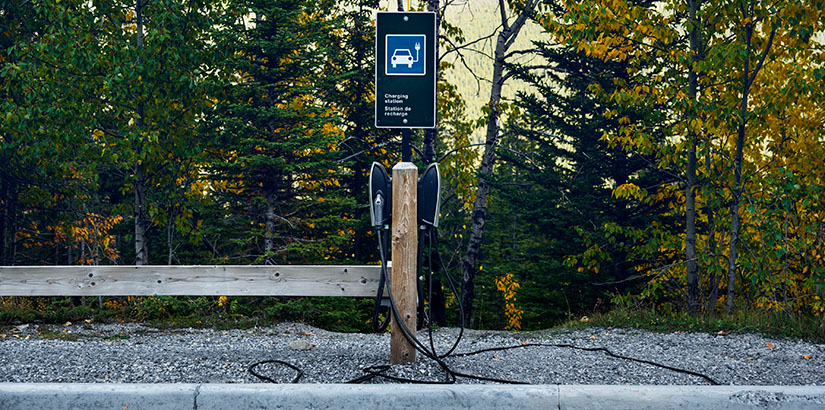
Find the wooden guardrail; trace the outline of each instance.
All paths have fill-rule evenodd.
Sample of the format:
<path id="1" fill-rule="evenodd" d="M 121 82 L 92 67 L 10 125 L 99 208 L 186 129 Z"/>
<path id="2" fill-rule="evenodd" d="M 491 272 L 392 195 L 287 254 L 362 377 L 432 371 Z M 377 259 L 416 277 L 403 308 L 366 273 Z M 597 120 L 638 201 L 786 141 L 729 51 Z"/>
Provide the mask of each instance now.
<path id="1" fill-rule="evenodd" d="M 301 265 L 266 265 L 168 266 L 142 265 L 137 266 L 0 266 L 0 296 L 143 296 L 166 295 L 215 296 L 327 296 L 372 297 L 376 294 L 381 266 Z"/>
<path id="2" fill-rule="evenodd" d="M 329 296 L 374 297 L 378 287 L 380 266 L 300 265 L 272 265 L 162 266 L 0 266 L 0 296 L 152 296 L 156 295 L 217 296 Z M 390 282 L 399 315 L 407 328 L 415 337 L 417 293 L 416 281 L 417 269 L 417 191 L 418 171 L 414 164 L 403 162 L 393 167 L 392 208 L 392 260 L 396 262 L 396 277 Z M 392 364 L 416 361 L 416 349 L 405 336 L 399 323 L 393 320 L 391 326 L 390 359 Z"/>
<path id="3" fill-rule="evenodd" d="M 374 297 L 377 291 L 381 266 L 301 265 L 254 265 L 170 266 L 145 265 L 135 266 L 84 266 L 0 266 L 0 296 L 144 296 L 167 295 L 190 296 L 327 296 Z M 392 208 L 392 260 L 396 262 L 396 277 L 391 282 L 391 290 L 396 302 L 396 307 L 407 329 L 415 336 L 417 300 L 417 191 L 418 171 L 413 163 L 402 162 L 393 167 Z M 416 349 L 404 335 L 400 324 L 391 320 L 390 360 L 392 364 L 416 361 Z"/>

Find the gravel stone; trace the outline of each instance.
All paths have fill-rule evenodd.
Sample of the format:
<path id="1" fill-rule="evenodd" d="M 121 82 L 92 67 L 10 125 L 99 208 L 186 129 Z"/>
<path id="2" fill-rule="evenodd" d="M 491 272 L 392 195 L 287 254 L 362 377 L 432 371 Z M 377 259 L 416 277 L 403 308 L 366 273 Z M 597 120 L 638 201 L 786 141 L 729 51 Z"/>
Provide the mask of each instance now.
<path id="1" fill-rule="evenodd" d="M 310 349 L 314 346 L 308 342 L 304 340 L 295 340 L 289 344 L 289 348 L 292 350 L 308 350 Z"/>
<path id="2" fill-rule="evenodd" d="M 281 360 L 300 368 L 304 373 L 299 383 L 341 383 L 364 375 L 367 368 L 389 364 L 389 334 L 349 334 L 332 332 L 297 323 L 283 323 L 273 326 L 242 330 L 187 329 L 162 330 L 134 323 L 81 323 L 68 325 L 26 324 L 0 329 L 0 382 L 159 383 L 253 383 L 262 382 L 246 370 L 251 364 L 265 360 Z M 720 384 L 741 385 L 825 385 L 825 346 L 797 340 L 772 338 L 754 334 L 655 333 L 633 329 L 590 328 L 583 330 L 556 330 L 518 333 L 512 332 L 467 330 L 455 353 L 470 352 L 488 348 L 527 345 L 519 348 L 492 351 L 466 356 L 449 355 L 443 362 L 454 371 L 464 374 L 538 384 L 650 384 L 695 385 L 710 383 L 703 378 L 633 361 L 612 357 L 603 351 L 588 351 L 566 347 L 539 346 L 542 344 L 569 345 L 584 348 L 605 348 L 617 355 L 650 361 L 707 375 Z M 419 353 L 417 363 L 392 366 L 385 374 L 422 381 L 442 382 L 449 379 L 438 364 Z M 294 370 L 275 362 L 257 366 L 256 371 L 276 381 L 288 383 L 296 376 Z M 433 331 L 433 342 L 439 354 L 447 353 L 459 333 L 459 329 L 444 328 Z M 456 383 L 491 383 L 460 376 Z M 428 331 L 419 331 L 419 337 L 425 345 L 429 345 Z M 384 378 L 373 378 L 368 383 L 396 383 Z"/>

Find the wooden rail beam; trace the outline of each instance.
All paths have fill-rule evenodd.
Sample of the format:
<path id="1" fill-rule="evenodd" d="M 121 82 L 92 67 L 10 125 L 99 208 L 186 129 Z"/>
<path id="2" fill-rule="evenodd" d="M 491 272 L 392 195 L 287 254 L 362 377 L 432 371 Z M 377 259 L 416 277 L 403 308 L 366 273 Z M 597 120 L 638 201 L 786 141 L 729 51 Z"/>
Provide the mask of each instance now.
<path id="1" fill-rule="evenodd" d="M 0 266 L 0 296 L 143 296 L 166 295 L 214 296 L 326 296 L 375 297 L 381 266 L 299 265 L 264 265 L 176 266 L 159 266 L 145 265 L 140 266 Z"/>

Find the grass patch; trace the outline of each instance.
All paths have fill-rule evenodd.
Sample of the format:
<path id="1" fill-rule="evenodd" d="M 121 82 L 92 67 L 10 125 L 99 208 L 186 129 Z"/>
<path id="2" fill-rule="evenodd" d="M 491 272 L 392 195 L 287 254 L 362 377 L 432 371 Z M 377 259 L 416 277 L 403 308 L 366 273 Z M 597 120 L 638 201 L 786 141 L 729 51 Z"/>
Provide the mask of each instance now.
<path id="1" fill-rule="evenodd" d="M 37 337 L 42 339 L 55 340 L 74 341 L 78 341 L 81 337 L 81 335 L 70 333 L 58 331 L 42 331 L 38 333 Z"/>
<path id="2" fill-rule="evenodd" d="M 331 331 L 344 332 L 369 332 L 373 300 L 366 298 L 327 297 L 323 298 L 253 297 L 192 297 L 157 296 L 149 297 L 72 298 L 66 297 L 0 297 L 0 325 L 11 325 L 25 323 L 51 323 L 78 322 L 82 320 L 138 322 L 162 329 L 181 328 L 243 329 L 274 324 L 280 322 L 302 322 Z"/>
<path id="3" fill-rule="evenodd" d="M 152 327 L 160 329 L 176 329 L 185 328 L 227 330 L 234 329 L 247 329 L 255 327 L 268 322 L 259 317 L 250 317 L 238 314 L 211 314 L 206 316 L 196 315 L 180 315 L 159 319 L 153 319 L 145 321 L 146 324 Z"/>
<path id="4" fill-rule="evenodd" d="M 753 312 L 739 311 L 730 316 L 724 315 L 715 316 L 705 315 L 692 316 L 686 313 L 663 313 L 651 308 L 635 309 L 620 308 L 604 313 L 595 313 L 584 318 L 567 322 L 561 327 L 577 329 L 595 327 L 637 328 L 658 332 L 667 332 L 680 331 L 714 333 L 722 332 L 739 333 L 757 333 L 769 336 L 800 339 L 818 343 L 825 343 L 825 322 L 820 318 L 781 312 Z"/>

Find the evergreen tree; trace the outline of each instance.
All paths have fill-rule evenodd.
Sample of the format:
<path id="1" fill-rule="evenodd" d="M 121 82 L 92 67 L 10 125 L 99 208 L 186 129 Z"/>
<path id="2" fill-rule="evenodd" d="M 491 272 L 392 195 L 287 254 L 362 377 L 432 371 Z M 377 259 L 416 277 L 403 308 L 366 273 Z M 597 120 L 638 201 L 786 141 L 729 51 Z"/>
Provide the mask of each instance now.
<path id="1" fill-rule="evenodd" d="M 333 109 L 324 105 L 318 93 L 324 65 L 329 55 L 325 34 L 334 28 L 326 3 L 308 0 L 238 0 L 231 5 L 233 19 L 225 23 L 230 27 L 221 36 L 221 47 L 232 52 L 223 69 L 232 79 L 226 85 L 215 118 L 221 147 L 210 167 L 216 193 L 224 198 L 227 209 L 224 235 L 238 250 L 226 252 L 241 255 L 241 260 L 269 263 L 295 263 L 318 262 L 319 256 L 343 258 L 341 247 L 351 233 L 349 223 L 340 219 L 347 201 L 340 197 L 340 171 L 335 165 L 337 143 L 341 136 Z"/>
<path id="2" fill-rule="evenodd" d="M 621 293 L 630 285 L 641 262 L 633 259 L 633 250 L 638 244 L 638 235 L 662 222 L 662 203 L 650 204 L 615 197 L 612 192 L 615 188 L 631 182 L 655 192 L 658 185 L 668 179 L 642 154 L 625 152 L 601 139 L 605 131 L 623 126 L 617 118 L 626 117 L 636 122 L 656 123 L 656 110 L 623 110 L 621 116 L 604 115 L 618 108 L 602 100 L 591 91 L 595 86 L 609 91 L 617 78 L 627 78 L 627 67 L 620 63 L 607 63 L 589 57 L 571 48 L 562 48 L 546 43 L 536 42 L 541 64 L 514 68 L 522 79 L 529 82 L 532 92 L 521 92 L 516 102 L 516 114 L 509 125 L 512 132 L 521 137 L 499 147 L 497 152 L 505 163 L 497 168 L 495 186 L 498 196 L 493 193 L 491 242 L 486 243 L 489 276 L 511 273 L 521 282 L 522 295 L 519 300 L 525 312 L 524 319 L 529 327 L 548 326 L 570 313 L 590 310 L 606 290 Z"/>
<path id="3" fill-rule="evenodd" d="M 375 29 L 373 21 L 378 4 L 377 0 L 349 0 L 337 3 L 334 13 L 338 23 L 334 30 L 327 30 L 328 58 L 325 63 L 321 95 L 325 103 L 334 108 L 340 119 L 341 137 L 337 144 L 340 155 L 338 162 L 346 171 L 340 182 L 355 205 L 346 213 L 353 221 L 354 234 L 351 238 L 348 247 L 350 255 L 354 255 L 354 259 L 361 262 L 378 260 L 377 242 L 371 230 L 368 203 L 368 174 L 374 161 L 380 162 L 389 170 L 399 157 L 395 142 L 397 131 L 374 128 L 374 59 Z"/>

